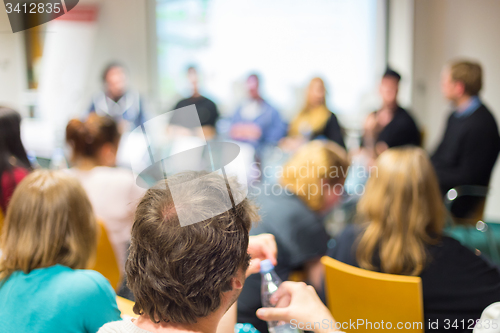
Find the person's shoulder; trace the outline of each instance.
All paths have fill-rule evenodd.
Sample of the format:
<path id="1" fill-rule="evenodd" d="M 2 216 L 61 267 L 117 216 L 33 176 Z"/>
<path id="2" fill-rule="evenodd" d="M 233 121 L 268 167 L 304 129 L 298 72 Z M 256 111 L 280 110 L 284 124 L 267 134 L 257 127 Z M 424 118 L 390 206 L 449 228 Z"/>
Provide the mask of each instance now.
<path id="1" fill-rule="evenodd" d="M 482 258 L 478 256 L 472 251 L 456 239 L 445 235 L 443 235 L 438 243 L 430 246 L 429 249 L 431 252 L 433 257 L 439 259 L 448 263 L 458 260 L 463 264 L 470 262 L 482 261 Z"/>
<path id="2" fill-rule="evenodd" d="M 93 169 L 92 172 L 94 174 L 98 177 L 106 177 L 104 178 L 109 179 L 128 180 L 133 181 L 133 173 L 129 169 L 118 167 L 114 167 L 98 166 Z"/>
<path id="3" fill-rule="evenodd" d="M 178 101 L 176 105 L 175 104 L 175 109 L 181 108 L 189 105 L 194 104 L 191 100 L 190 96 L 189 98 L 184 98 Z"/>
<path id="4" fill-rule="evenodd" d="M 215 102 L 214 102 L 209 98 L 203 95 L 199 97 L 200 100 L 207 104 L 211 104 L 209 105 L 214 106 L 216 105 Z"/>
<path id="5" fill-rule="evenodd" d="M 90 294 L 98 292 L 104 292 L 108 293 L 112 288 L 108 280 L 100 273 L 96 271 L 84 269 L 77 269 L 71 271 L 71 278 L 78 287 L 78 289 L 84 294 Z"/>
<path id="6" fill-rule="evenodd" d="M 477 116 L 485 121 L 485 123 L 494 124 L 496 127 L 497 123 L 496 120 L 493 114 L 487 106 L 483 104 L 482 103 L 479 107 L 472 115 L 477 114 Z"/>
<path id="7" fill-rule="evenodd" d="M 108 280 L 98 272 L 90 270 L 74 269 L 61 265 L 57 265 L 47 269 L 47 274 L 51 275 L 51 281 L 52 285 L 57 286 L 57 293 L 60 295 L 71 295 L 72 298 L 83 300 L 96 297 L 113 297 L 114 292 Z"/>
<path id="8" fill-rule="evenodd" d="M 265 108 L 271 112 L 280 114 L 279 113 L 278 109 L 268 102 L 267 100 L 261 99 L 261 104 L 266 107 Z"/>
<path id="9" fill-rule="evenodd" d="M 119 320 L 119 321 L 115 321 L 113 322 L 107 323 L 101 327 L 97 333 L 131 333 L 136 332 L 130 328 L 127 320 Z"/>

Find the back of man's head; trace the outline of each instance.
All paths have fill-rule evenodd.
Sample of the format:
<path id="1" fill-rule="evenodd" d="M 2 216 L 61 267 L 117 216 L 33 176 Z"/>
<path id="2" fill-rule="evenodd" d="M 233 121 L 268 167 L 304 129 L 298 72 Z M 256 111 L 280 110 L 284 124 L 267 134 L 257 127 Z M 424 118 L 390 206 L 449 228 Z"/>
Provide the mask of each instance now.
<path id="1" fill-rule="evenodd" d="M 135 297 L 134 313 L 147 315 L 152 321 L 186 324 L 196 323 L 199 318 L 206 317 L 219 308 L 222 300 L 222 293 L 232 289 L 231 280 L 241 268 L 244 272 L 248 266 L 249 258 L 247 253 L 250 225 L 258 216 L 254 205 L 247 199 L 228 211 L 213 217 L 211 211 L 227 198 L 229 187 L 220 175 L 194 171 L 181 173 L 173 176 L 147 191 L 137 208 L 132 233 L 130 252 L 126 266 L 127 282 Z M 178 215 L 192 214 L 199 216 L 209 216 L 205 221 L 181 227 Z M 169 186 L 187 184 L 175 188 L 175 205 Z M 238 188 L 236 180 L 229 179 L 231 190 Z M 198 184 L 194 187 L 189 185 L 189 182 Z M 231 193 L 236 196 L 241 194 Z"/>

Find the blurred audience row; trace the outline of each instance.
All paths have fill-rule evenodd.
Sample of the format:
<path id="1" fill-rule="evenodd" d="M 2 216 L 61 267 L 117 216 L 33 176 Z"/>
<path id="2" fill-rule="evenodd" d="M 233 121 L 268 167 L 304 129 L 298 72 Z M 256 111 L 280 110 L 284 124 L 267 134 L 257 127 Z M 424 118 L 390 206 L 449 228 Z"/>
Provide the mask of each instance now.
<path id="1" fill-rule="evenodd" d="M 453 109 L 441 142 L 430 158 L 421 147 L 422 135 L 410 113 L 397 104 L 399 74 L 388 68 L 379 86 L 383 106 L 367 116 L 360 150 L 346 153 L 342 130 L 336 117 L 326 106 L 324 82 L 316 77 L 310 83 L 305 106 L 288 126 L 277 111 L 259 95 L 259 76 L 252 74 L 247 80 L 249 97 L 232 116 L 230 139 L 251 145 L 255 150 L 255 160 L 260 161 L 264 145 L 277 145 L 290 154 L 277 181 L 284 190 L 277 194 L 263 189 L 255 199 L 259 204 L 262 221 L 251 228 L 250 235 L 273 234 L 277 245 L 277 274 L 286 281 L 292 272 L 300 269 L 320 295 L 323 291 L 323 268 L 318 259 L 327 254 L 351 265 L 386 273 L 421 276 L 423 285 L 425 319 L 477 320 L 488 304 L 500 301 L 500 270 L 486 258 L 478 255 L 443 233 L 446 220 L 443 197 L 450 189 L 465 185 L 487 186 L 500 149 L 500 138 L 495 118 L 478 97 L 482 86 L 482 70 L 478 63 L 459 60 L 446 65 L 442 73 L 442 93 L 451 103 Z M 123 275 L 137 205 L 145 193 L 137 184 L 130 170 L 115 167 L 121 135 L 147 121 L 140 97 L 127 91 L 125 70 L 121 65 L 113 64 L 105 70 L 106 91 L 93 103 L 92 112 L 83 120 L 73 119 L 66 126 L 66 140 L 71 150 L 71 169 L 57 173 L 34 171 L 20 140 L 20 115 L 9 108 L 0 108 L 0 206 L 5 219 L 1 237 L 0 279 L 1 321 L 10 332 L 14 327 L 21 331 L 44 326 L 46 331 L 57 330 L 55 324 L 83 327 L 80 331 L 95 331 L 107 322 L 119 319 L 114 292 L 108 282 L 98 273 L 77 270 L 87 268 L 95 255 L 96 239 L 96 217 L 104 223 L 120 269 Z M 357 205 L 356 223 L 348 226 L 336 240 L 336 245 L 328 249 L 330 237 L 323 225 L 328 212 L 346 200 L 345 182 L 358 182 L 365 187 Z M 178 109 L 195 103 L 205 139 L 216 138 L 217 106 L 199 93 L 196 69 L 190 68 L 188 72 L 194 95 L 178 103 Z M 255 314 L 260 304 L 258 276 L 251 275 L 246 281 L 238 301 L 238 321 L 251 323 L 262 332 L 267 332 L 267 326 Z M 365 179 L 351 179 L 353 167 L 376 167 L 376 172 Z M 183 127 L 182 118 L 171 120 L 171 124 Z M 26 314 L 28 310 L 33 321 L 25 321 Z M 70 301 L 73 296 L 80 300 L 77 305 Z"/>

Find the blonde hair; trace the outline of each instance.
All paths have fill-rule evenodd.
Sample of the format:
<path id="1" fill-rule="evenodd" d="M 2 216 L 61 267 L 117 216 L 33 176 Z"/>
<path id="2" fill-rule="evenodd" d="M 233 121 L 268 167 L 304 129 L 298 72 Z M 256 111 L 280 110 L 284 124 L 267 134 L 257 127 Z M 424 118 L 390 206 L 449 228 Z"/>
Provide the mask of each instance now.
<path id="1" fill-rule="evenodd" d="M 482 87 L 482 69 L 480 64 L 478 63 L 467 61 L 455 61 L 449 64 L 451 77 L 453 81 L 458 82 L 462 82 L 464 86 L 464 91 L 467 95 L 472 96 L 478 95 Z"/>
<path id="2" fill-rule="evenodd" d="M 445 211 L 436 176 L 432 165 L 425 151 L 416 147 L 391 148 L 380 155 L 377 161 L 378 175 L 374 175 L 368 180 L 365 193 L 358 203 L 358 217 L 366 223 L 364 231 L 360 237 L 357 252 L 357 260 L 361 268 L 376 270 L 373 260 L 375 255 L 379 255 L 381 271 L 386 273 L 408 275 L 418 275 L 423 269 L 427 261 L 425 245 L 435 243 L 440 239 L 445 221 Z"/>
<path id="3" fill-rule="evenodd" d="M 316 133 L 324 129 L 329 118 L 331 117 L 332 113 L 326 106 L 325 96 L 323 96 L 323 100 L 319 106 L 312 106 L 310 99 L 311 91 L 314 83 L 318 82 L 322 85 L 326 96 L 326 90 L 324 82 L 321 78 L 317 77 L 311 80 L 308 87 L 306 99 L 306 104 L 296 117 L 290 123 L 288 135 L 292 136 L 301 135 L 301 130 L 304 125 L 308 127 L 312 133 Z"/>
<path id="4" fill-rule="evenodd" d="M 323 205 L 322 187 L 325 182 L 332 187 L 338 184 L 342 185 L 348 171 L 349 163 L 346 151 L 336 143 L 328 141 L 313 140 L 300 148 L 285 165 L 281 179 L 281 184 L 289 191 L 295 194 L 307 204 L 310 209 L 315 210 L 320 210 Z"/>
<path id="5" fill-rule="evenodd" d="M 91 204 L 83 188 L 75 178 L 63 172 L 56 172 L 44 170 L 38 170 L 24 178 L 17 187 L 10 202 L 2 231 L 0 247 L 3 251 L 0 260 L 0 280 L 6 279 L 14 272 L 19 270 L 28 273 L 34 269 L 52 266 L 56 264 L 60 264 L 75 269 L 82 269 L 88 266 L 95 255 L 97 243 L 97 226 Z"/>

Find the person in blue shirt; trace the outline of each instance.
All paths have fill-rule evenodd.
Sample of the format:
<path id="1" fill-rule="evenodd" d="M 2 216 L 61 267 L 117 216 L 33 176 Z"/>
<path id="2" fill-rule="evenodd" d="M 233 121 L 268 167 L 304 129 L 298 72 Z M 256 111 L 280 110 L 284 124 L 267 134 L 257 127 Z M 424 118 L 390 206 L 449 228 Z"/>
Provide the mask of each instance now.
<path id="1" fill-rule="evenodd" d="M 282 119 L 278 111 L 262 98 L 259 91 L 259 78 L 257 74 L 252 74 L 247 79 L 246 83 L 249 97 L 236 111 L 232 118 L 230 134 L 231 139 L 248 143 L 252 145 L 256 150 L 258 156 L 265 145 L 275 145 L 286 135 L 287 129 L 287 125 Z"/>
<path id="2" fill-rule="evenodd" d="M 11 200 L 2 231 L 0 266 L 0 333 L 25 332 L 50 333 L 54 332 L 93 333 L 106 323 L 120 319 L 120 312 L 117 307 L 115 294 L 110 284 L 100 273 L 84 269 L 94 260 L 97 243 L 97 224 L 93 213 L 91 204 L 78 180 L 67 173 L 39 170 L 26 177 L 17 187 Z"/>

